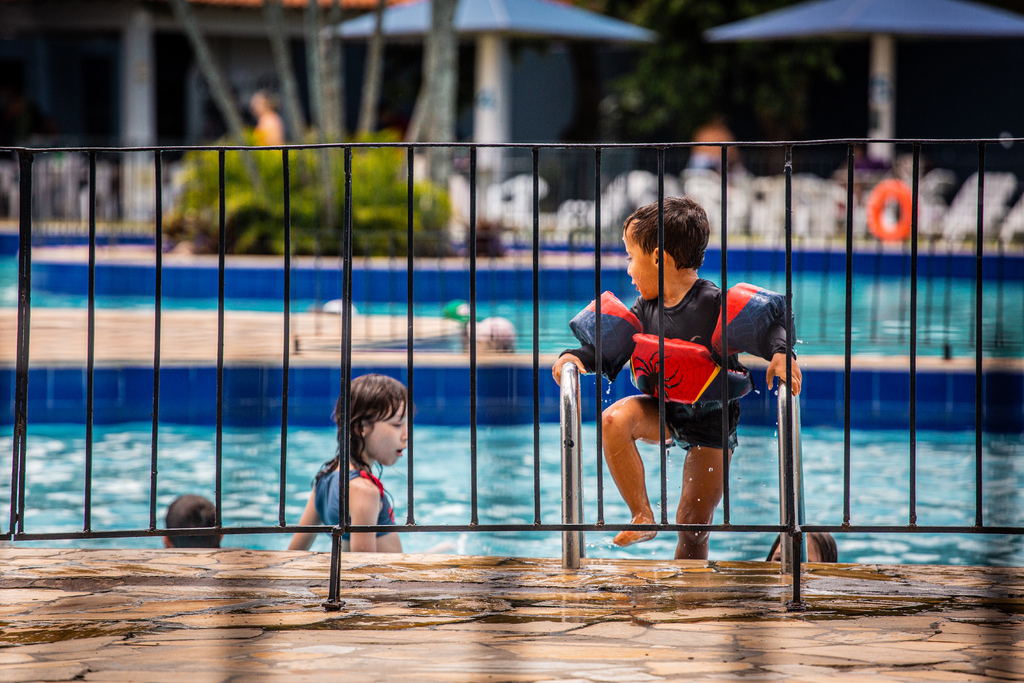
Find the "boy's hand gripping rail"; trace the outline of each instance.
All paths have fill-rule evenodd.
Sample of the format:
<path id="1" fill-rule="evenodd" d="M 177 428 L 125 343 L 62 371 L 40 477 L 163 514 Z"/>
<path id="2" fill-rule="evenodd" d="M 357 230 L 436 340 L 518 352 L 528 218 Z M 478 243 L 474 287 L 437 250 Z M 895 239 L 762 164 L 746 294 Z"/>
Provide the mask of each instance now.
<path id="1" fill-rule="evenodd" d="M 804 521 L 801 453 L 800 442 L 800 423 L 799 396 L 792 396 L 791 420 L 787 420 L 787 405 L 791 397 L 786 383 L 780 380 L 778 392 L 778 433 L 780 488 L 780 523 L 787 528 L 795 528 L 796 533 L 792 535 L 784 530 L 780 535 L 781 565 L 781 573 L 793 573 L 794 563 L 802 560 L 803 554 L 802 536 L 800 528 Z M 792 443 L 792 457 L 787 459 L 786 446 L 787 442 Z"/>
<path id="2" fill-rule="evenodd" d="M 560 420 L 562 487 L 562 524 L 581 524 L 583 520 L 581 463 L 581 424 L 579 370 L 574 363 L 568 362 L 561 368 L 560 385 Z M 584 555 L 584 532 L 576 530 L 566 530 L 562 532 L 563 552 L 563 569 L 579 569 L 581 559 Z"/>

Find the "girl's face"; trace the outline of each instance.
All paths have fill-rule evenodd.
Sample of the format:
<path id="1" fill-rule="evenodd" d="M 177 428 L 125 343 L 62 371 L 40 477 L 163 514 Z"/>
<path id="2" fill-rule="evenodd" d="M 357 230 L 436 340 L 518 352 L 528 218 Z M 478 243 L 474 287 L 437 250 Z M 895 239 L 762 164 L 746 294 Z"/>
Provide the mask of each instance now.
<path id="1" fill-rule="evenodd" d="M 384 466 L 392 466 L 402 455 L 402 451 L 407 447 L 408 439 L 408 425 L 407 412 L 404 408 L 387 420 L 375 422 L 365 427 L 363 435 L 364 443 L 364 459 L 368 462 L 376 462 Z"/>
<path id="2" fill-rule="evenodd" d="M 628 259 L 627 272 L 642 298 L 649 300 L 658 298 L 658 266 L 656 252 L 645 253 L 639 245 L 633 240 L 632 233 L 633 229 L 631 224 L 625 231 L 623 237 Z"/>

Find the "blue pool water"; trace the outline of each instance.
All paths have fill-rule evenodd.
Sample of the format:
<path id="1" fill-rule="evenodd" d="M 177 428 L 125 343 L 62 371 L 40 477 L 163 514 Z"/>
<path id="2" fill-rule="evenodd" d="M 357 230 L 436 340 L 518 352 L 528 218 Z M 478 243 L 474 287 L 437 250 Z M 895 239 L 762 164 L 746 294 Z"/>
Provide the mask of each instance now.
<path id="1" fill-rule="evenodd" d="M 909 355 L 910 346 L 910 290 L 908 277 L 892 276 L 873 277 L 861 274 L 855 278 L 852 306 L 852 349 L 854 354 Z M 918 292 L 918 355 L 974 356 L 975 317 L 975 291 L 972 279 L 937 277 L 929 281 L 922 272 Z M 840 273 L 824 279 L 820 273 L 795 273 L 793 279 L 794 310 L 801 353 L 843 355 L 845 346 L 845 281 Z M 1024 283 L 1017 279 L 998 283 L 987 281 L 983 289 L 983 330 L 986 356 L 1020 356 L 1024 351 Z M 590 299 L 543 301 L 539 313 L 539 344 L 541 353 L 558 352 L 575 344 L 567 323 Z M 532 302 L 478 300 L 477 319 L 498 315 L 511 320 L 517 329 L 516 348 L 528 352 L 533 346 Z M 0 308 L 17 306 L 17 265 L 14 257 L 0 257 Z M 32 304 L 38 307 L 86 307 L 85 294 L 60 294 L 33 289 Z M 153 297 L 135 295 L 113 296 L 97 296 L 96 307 L 154 311 Z M 785 291 L 784 272 L 731 274 L 731 282 L 749 281 L 779 292 Z M 226 299 L 227 309 L 283 312 L 283 302 L 269 298 Z M 215 310 L 218 303 L 216 298 L 162 298 L 164 309 L 193 310 Z M 354 302 L 357 313 L 405 316 L 408 312 L 405 303 Z M 460 351 L 462 342 L 457 334 L 447 339 L 431 341 L 425 348 Z M 441 316 L 444 305 L 433 302 L 414 305 L 414 313 L 419 316 Z M 313 311 L 321 303 L 313 299 L 294 299 L 291 303 L 291 312 Z M 614 292 L 627 303 L 634 301 L 636 290 L 629 289 Z M 718 274 L 709 270 L 701 274 L 717 283 Z"/>
<path id="2" fill-rule="evenodd" d="M 84 426 L 42 425 L 29 427 L 26 532 L 81 531 L 83 520 Z M 150 485 L 150 424 L 137 423 L 95 428 L 91 519 L 95 530 L 148 528 Z M 469 428 L 414 426 L 414 468 L 416 522 L 422 524 L 466 524 L 471 520 Z M 277 524 L 280 451 L 280 429 L 225 430 L 223 437 L 223 519 L 226 527 Z M 867 563 L 935 563 L 1024 566 L 1024 538 L 986 535 L 838 534 L 840 560 Z M 478 433 L 478 507 L 480 523 L 533 523 L 533 430 L 532 426 L 481 428 Z M 975 517 L 974 434 L 918 432 L 917 507 L 919 525 L 973 525 Z M 908 515 L 909 461 L 906 433 L 873 431 L 852 434 L 852 523 L 906 525 Z M 731 466 L 731 521 L 736 524 L 772 524 L 778 521 L 778 475 L 776 438 L 771 429 L 741 428 L 741 443 Z M 164 426 L 159 437 L 158 527 L 171 500 L 185 492 L 214 497 L 214 430 L 202 427 Z M 841 524 L 843 502 L 843 434 L 835 429 L 804 429 L 803 442 L 807 523 Z M 1024 511 L 1024 436 L 987 436 L 984 445 L 984 516 L 986 525 L 1022 525 Z M 421 552 L 444 542 L 454 554 L 560 557 L 560 533 L 404 533 L 404 549 Z M 288 433 L 287 521 L 296 524 L 308 495 L 310 480 L 320 463 L 332 455 L 336 438 L 331 429 L 292 429 Z M 544 523 L 560 521 L 557 425 L 543 424 L 541 428 L 541 510 Z M 671 558 L 676 535 L 664 532 L 651 542 L 624 550 L 611 545 L 612 532 L 589 532 L 586 539 L 589 557 Z M 711 558 L 723 560 L 763 559 L 774 536 L 760 533 L 712 533 Z M 584 426 L 585 520 L 596 521 L 596 469 L 593 425 Z M 383 480 L 394 499 L 398 522 L 404 522 L 407 511 L 407 459 L 383 473 Z M 287 545 L 287 534 L 227 536 L 224 545 L 283 550 Z M 157 547 L 158 539 L 113 539 L 92 541 L 45 541 L 35 545 L 75 545 L 87 547 Z M 627 522 L 629 514 L 605 470 L 604 501 L 606 522 Z M 671 449 L 668 462 L 668 504 L 671 520 L 681 485 L 682 451 Z M 655 447 L 643 447 L 650 493 L 660 515 L 659 453 Z M 9 529 L 10 495 L 8 478 L 0 489 L 0 523 Z M 12 439 L 0 436 L 0 467 L 10 472 Z M 327 538 L 322 535 L 312 549 L 329 550 Z M 715 522 L 723 520 L 720 505 Z"/>

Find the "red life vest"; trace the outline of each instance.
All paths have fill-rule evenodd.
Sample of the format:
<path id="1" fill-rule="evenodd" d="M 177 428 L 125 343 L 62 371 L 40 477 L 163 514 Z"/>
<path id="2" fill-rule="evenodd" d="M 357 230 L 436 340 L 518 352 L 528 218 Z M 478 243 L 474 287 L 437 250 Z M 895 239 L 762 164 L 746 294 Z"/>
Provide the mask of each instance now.
<path id="1" fill-rule="evenodd" d="M 664 338 L 665 362 L 665 397 L 667 401 L 689 404 L 699 402 L 723 400 L 720 374 L 721 368 L 712 358 L 709 350 L 702 345 L 673 338 Z M 658 335 L 638 334 L 634 336 L 635 348 L 630 363 L 634 385 L 644 393 L 654 397 L 658 397 L 660 356 Z M 728 376 L 730 400 L 741 397 L 750 391 L 752 384 L 749 373 L 730 370 Z"/>

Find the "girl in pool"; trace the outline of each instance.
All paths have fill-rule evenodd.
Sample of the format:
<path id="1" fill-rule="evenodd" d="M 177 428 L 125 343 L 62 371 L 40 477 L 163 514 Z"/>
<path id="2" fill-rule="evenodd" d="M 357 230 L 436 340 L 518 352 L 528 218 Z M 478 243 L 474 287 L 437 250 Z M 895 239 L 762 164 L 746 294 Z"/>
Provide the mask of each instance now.
<path id="1" fill-rule="evenodd" d="M 340 397 L 333 416 L 337 424 L 338 447 L 335 457 L 319 469 L 299 525 L 339 524 L 339 480 L 344 437 L 349 435 L 350 455 L 347 469 L 349 480 L 349 514 L 353 525 L 395 525 L 391 501 L 381 482 L 371 471 L 372 465 L 389 466 L 396 464 L 408 444 L 408 395 L 406 387 L 397 380 L 383 375 L 371 374 L 353 379 L 351 386 L 351 417 L 347 427 L 340 422 L 343 418 Z M 394 532 L 368 532 L 343 535 L 343 549 L 355 552 L 402 552 L 399 535 Z M 311 545 L 317 534 L 300 532 L 294 535 L 289 546 L 289 550 L 307 550 Z"/>

